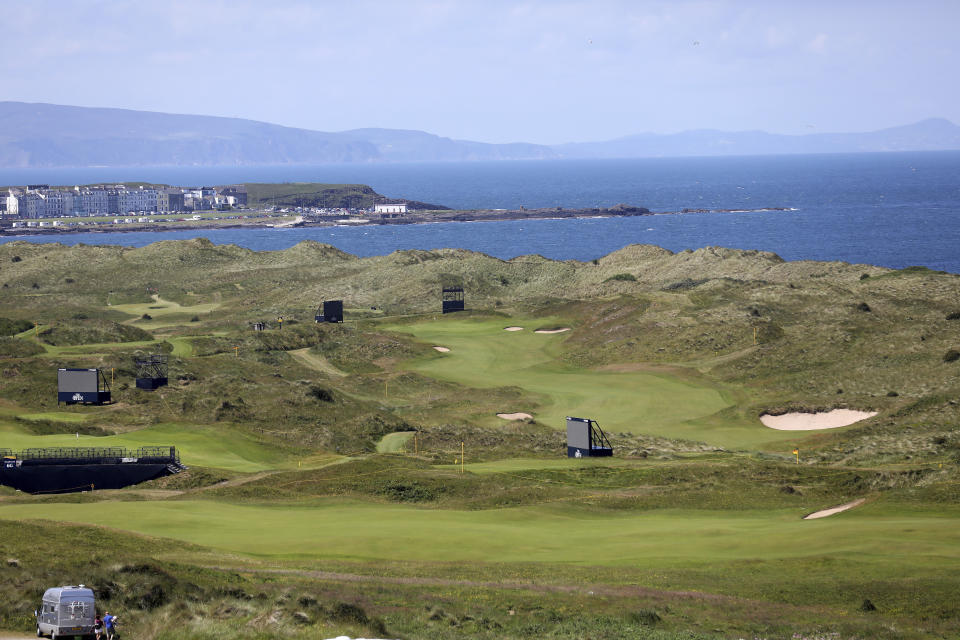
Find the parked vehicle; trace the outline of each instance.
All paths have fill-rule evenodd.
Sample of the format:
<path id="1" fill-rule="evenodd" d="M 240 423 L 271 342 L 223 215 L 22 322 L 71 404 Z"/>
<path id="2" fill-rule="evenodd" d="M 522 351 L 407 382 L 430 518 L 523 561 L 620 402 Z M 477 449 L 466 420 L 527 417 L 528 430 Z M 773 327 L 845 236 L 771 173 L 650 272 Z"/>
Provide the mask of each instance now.
<path id="1" fill-rule="evenodd" d="M 95 599 L 93 590 L 83 585 L 77 586 L 65 586 L 50 588 L 44 593 L 40 607 L 36 611 L 37 637 L 49 636 L 53 640 L 64 637 L 77 636 L 92 637 L 95 614 Z"/>

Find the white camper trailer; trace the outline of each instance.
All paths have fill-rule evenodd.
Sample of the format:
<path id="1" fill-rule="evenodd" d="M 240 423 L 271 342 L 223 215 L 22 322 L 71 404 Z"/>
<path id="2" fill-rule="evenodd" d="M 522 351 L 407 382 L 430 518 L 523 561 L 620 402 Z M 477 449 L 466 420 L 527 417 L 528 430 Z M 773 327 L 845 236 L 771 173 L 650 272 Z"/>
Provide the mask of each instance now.
<path id="1" fill-rule="evenodd" d="M 75 636 L 93 636 L 93 628 L 95 616 L 95 599 L 92 589 L 80 585 L 50 588 L 44 593 L 41 604 L 36 612 L 37 632 L 38 637 L 48 636 L 53 640 L 64 637 Z"/>

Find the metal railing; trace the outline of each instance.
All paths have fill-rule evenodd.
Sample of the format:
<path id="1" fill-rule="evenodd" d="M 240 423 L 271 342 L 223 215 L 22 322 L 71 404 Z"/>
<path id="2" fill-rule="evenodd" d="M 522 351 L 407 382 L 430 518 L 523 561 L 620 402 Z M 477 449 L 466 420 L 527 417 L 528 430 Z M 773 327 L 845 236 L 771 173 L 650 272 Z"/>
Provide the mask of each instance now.
<path id="1" fill-rule="evenodd" d="M 174 446 L 146 446 L 135 449 L 128 449 L 121 447 L 74 447 L 28 448 L 18 452 L 7 449 L 0 449 L 0 454 L 5 459 L 15 458 L 23 463 L 38 464 L 118 464 L 125 461 L 130 462 L 180 464 L 179 454 Z"/>

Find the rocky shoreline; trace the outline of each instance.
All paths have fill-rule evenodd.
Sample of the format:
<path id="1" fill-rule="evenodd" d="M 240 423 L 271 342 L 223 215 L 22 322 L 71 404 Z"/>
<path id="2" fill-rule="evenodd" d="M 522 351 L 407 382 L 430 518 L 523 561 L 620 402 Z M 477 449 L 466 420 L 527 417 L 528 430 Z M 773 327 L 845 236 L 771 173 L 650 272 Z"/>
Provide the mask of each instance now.
<path id="1" fill-rule="evenodd" d="M 186 221 L 155 223 L 109 224 L 92 225 L 81 227 L 1 227 L 0 232 L 3 236 L 52 235 L 91 233 L 163 232 L 214 229 L 319 227 L 424 224 L 447 222 L 473 222 L 542 219 L 601 218 L 719 213 L 784 212 L 796 210 L 788 207 L 769 207 L 745 209 L 694 209 L 686 208 L 675 211 L 652 212 L 648 208 L 625 205 L 617 205 L 609 208 L 568 209 L 559 207 L 532 209 L 433 210 L 429 211 L 415 210 L 393 216 L 354 215 L 350 216 L 297 215 L 295 219 L 272 217 L 262 217 L 237 220 L 208 221 L 198 224 Z"/>

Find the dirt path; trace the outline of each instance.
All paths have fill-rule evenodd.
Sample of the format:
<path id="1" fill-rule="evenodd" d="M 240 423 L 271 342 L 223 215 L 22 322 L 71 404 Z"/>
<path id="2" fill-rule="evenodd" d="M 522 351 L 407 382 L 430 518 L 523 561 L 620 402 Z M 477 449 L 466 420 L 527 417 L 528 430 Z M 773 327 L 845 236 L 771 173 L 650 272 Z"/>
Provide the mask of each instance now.
<path id="1" fill-rule="evenodd" d="M 315 370 L 337 377 L 344 377 L 348 374 L 340 370 L 333 365 L 325 357 L 309 352 L 310 347 L 301 349 L 288 351 L 288 353 L 303 364 Z"/>

